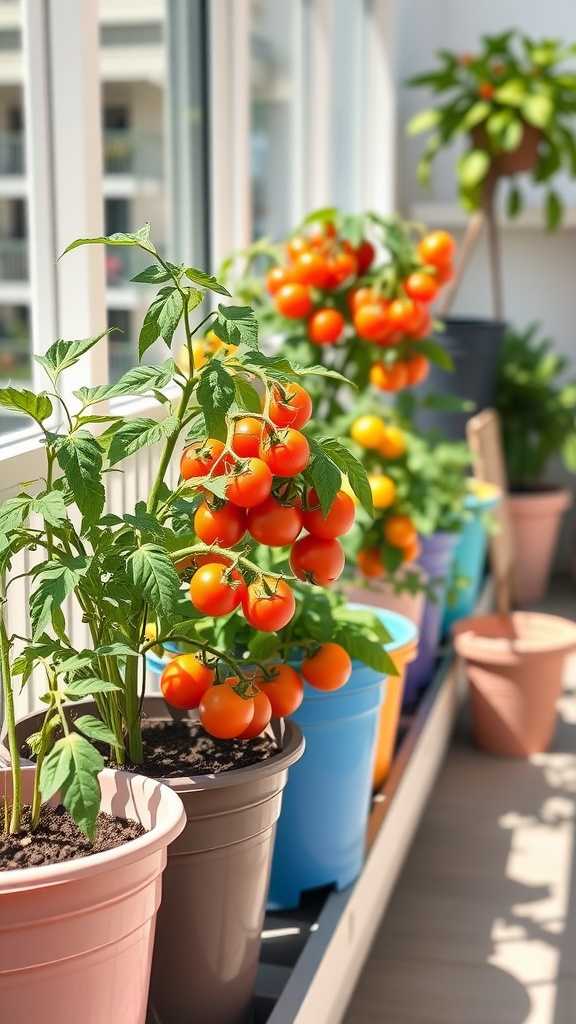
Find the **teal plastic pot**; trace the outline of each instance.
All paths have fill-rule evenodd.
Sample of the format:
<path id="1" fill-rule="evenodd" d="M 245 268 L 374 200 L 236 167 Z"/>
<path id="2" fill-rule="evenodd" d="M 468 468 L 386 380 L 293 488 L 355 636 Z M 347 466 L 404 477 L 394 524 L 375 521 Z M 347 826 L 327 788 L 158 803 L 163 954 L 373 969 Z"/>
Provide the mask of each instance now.
<path id="1" fill-rule="evenodd" d="M 268 904 L 271 910 L 297 907 L 305 890 L 332 885 L 339 890 L 346 888 L 358 877 L 362 869 L 367 825 L 371 802 L 372 780 L 380 711 L 386 688 L 385 677 L 359 662 L 354 662 L 352 676 L 346 685 L 337 691 L 319 691 L 305 684 L 305 696 L 300 708 L 291 716 L 303 732 L 306 744 L 302 758 L 291 767 L 288 782 L 283 792 L 282 809 L 277 829 Z"/>
<path id="2" fill-rule="evenodd" d="M 444 610 L 442 629 L 442 635 L 447 637 L 454 622 L 473 614 L 481 588 L 489 538 L 484 516 L 497 506 L 501 500 L 501 491 L 496 485 L 481 483 L 478 493 L 471 493 L 466 499 L 466 508 L 473 513 L 473 517 L 465 522 L 454 555 L 451 576 L 448 586 L 449 599 Z M 463 586 L 454 587 L 457 576 L 465 577 L 467 581 Z"/>

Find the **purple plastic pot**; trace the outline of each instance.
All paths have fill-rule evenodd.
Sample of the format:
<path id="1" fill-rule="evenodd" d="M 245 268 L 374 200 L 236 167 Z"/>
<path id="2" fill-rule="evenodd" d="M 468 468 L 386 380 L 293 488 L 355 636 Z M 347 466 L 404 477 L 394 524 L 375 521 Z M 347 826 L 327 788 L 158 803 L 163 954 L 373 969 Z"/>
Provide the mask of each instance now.
<path id="1" fill-rule="evenodd" d="M 448 582 L 450 578 L 454 552 L 460 537 L 460 532 L 438 532 L 422 539 L 422 550 L 418 562 L 426 572 L 437 601 L 426 600 L 420 628 L 417 658 L 408 666 L 404 690 L 403 706 L 410 705 L 416 701 L 420 691 L 428 685 L 433 674 L 441 632 Z"/>

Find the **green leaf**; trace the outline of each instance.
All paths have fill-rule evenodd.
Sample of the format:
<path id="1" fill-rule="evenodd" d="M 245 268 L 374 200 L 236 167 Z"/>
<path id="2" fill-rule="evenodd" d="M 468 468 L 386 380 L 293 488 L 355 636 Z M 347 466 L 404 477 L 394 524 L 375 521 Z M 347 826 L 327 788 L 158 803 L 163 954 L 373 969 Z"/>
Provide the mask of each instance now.
<path id="1" fill-rule="evenodd" d="M 508 191 L 507 202 L 507 213 L 510 218 L 515 217 L 520 213 L 523 204 L 522 193 L 517 185 L 513 184 Z"/>
<path id="2" fill-rule="evenodd" d="M 144 502 L 139 502 L 136 508 L 134 515 L 126 513 L 122 520 L 143 534 L 152 534 L 159 539 L 164 539 L 164 529 L 155 516 L 146 511 L 146 507 Z"/>
<path id="3" fill-rule="evenodd" d="M 528 94 L 522 104 L 521 111 L 524 118 L 527 122 L 535 127 L 542 129 L 547 128 L 554 113 L 554 106 L 550 96 L 539 94 Z"/>
<path id="4" fill-rule="evenodd" d="M 188 288 L 187 291 L 187 308 L 190 313 L 199 306 L 204 299 L 205 293 L 198 289 Z"/>
<path id="5" fill-rule="evenodd" d="M 443 369 L 449 372 L 454 369 L 454 364 L 452 358 L 449 353 L 440 343 L 427 339 L 415 342 L 412 346 L 413 350 L 421 353 L 426 356 L 429 360 Z"/>
<path id="6" fill-rule="evenodd" d="M 142 271 L 130 280 L 131 282 L 138 283 L 161 284 L 172 280 L 172 275 L 170 271 L 159 265 L 153 264 Z M 179 273 L 180 269 L 168 263 L 168 267 L 175 273 Z"/>
<path id="7" fill-rule="evenodd" d="M 143 394 L 156 388 L 165 387 L 173 378 L 175 370 L 175 362 L 170 357 L 159 366 L 143 365 L 137 366 L 126 372 L 116 383 L 109 385 L 102 385 L 91 388 L 83 387 L 73 393 L 82 403 L 84 408 L 95 403 L 119 397 L 131 396 Z"/>
<path id="8" fill-rule="evenodd" d="M 185 273 L 186 277 L 194 283 L 224 296 L 231 297 L 230 292 L 218 281 L 216 277 L 195 268 L 186 268 Z"/>
<path id="9" fill-rule="evenodd" d="M 374 514 L 371 490 L 364 467 L 346 447 L 338 440 L 332 437 L 320 437 L 312 448 L 316 455 L 318 446 L 322 451 L 347 478 L 354 493 L 363 506 L 370 515 Z M 326 509 L 320 500 L 323 514 L 326 515 L 330 505 Z"/>
<path id="10" fill-rule="evenodd" d="M 182 294 L 174 287 L 167 286 L 161 289 L 147 311 L 141 329 L 139 339 L 139 358 L 141 358 L 148 349 L 161 336 L 169 346 L 182 315 L 183 311 L 183 303 Z"/>
<path id="11" fill-rule="evenodd" d="M 58 561 L 52 560 L 41 563 L 33 570 L 34 574 L 39 581 L 35 589 L 30 596 L 30 616 L 32 627 L 32 638 L 35 642 L 40 638 L 45 629 L 52 622 L 52 612 L 61 606 L 65 600 L 88 570 L 91 561 L 85 556 L 68 557 L 64 556 Z"/>
<path id="12" fill-rule="evenodd" d="M 127 571 L 129 579 L 140 593 L 142 598 L 156 611 L 165 615 L 169 615 L 174 605 L 175 599 L 180 587 L 180 579 L 166 550 L 157 544 L 150 543 L 144 544 L 129 556 L 127 563 Z"/>
<path id="13" fill-rule="evenodd" d="M 93 676 L 89 677 L 79 678 L 72 681 L 67 681 L 64 688 L 67 696 L 78 697 L 86 697 L 96 693 L 114 692 L 120 690 L 120 687 L 107 680 Z"/>
<path id="14" fill-rule="evenodd" d="M 236 401 L 240 407 L 248 412 L 252 412 L 261 413 L 262 409 L 260 396 L 255 388 L 250 382 L 239 376 L 234 376 L 234 383 Z"/>
<path id="15" fill-rule="evenodd" d="M 86 736 L 91 739 L 105 743 L 114 746 L 117 741 L 115 735 L 105 724 L 102 720 L 90 715 L 85 715 L 76 719 L 74 723 L 76 728 Z"/>
<path id="16" fill-rule="evenodd" d="M 437 108 L 430 108 L 419 112 L 410 118 L 406 126 L 405 130 L 408 135 L 415 135 L 433 128 L 442 120 L 442 112 Z"/>
<path id="17" fill-rule="evenodd" d="M 511 78 L 496 89 L 493 98 L 496 102 L 506 106 L 520 107 L 523 103 L 526 95 L 526 82 L 520 78 Z"/>
<path id="18" fill-rule="evenodd" d="M 59 791 L 63 803 L 80 829 L 93 841 L 95 834 L 97 817 L 100 808 L 101 796 L 98 774 L 104 767 L 103 758 L 88 740 L 76 733 L 72 732 L 58 741 L 43 762 L 40 774 L 40 787 L 44 802 Z"/>
<path id="19" fill-rule="evenodd" d="M 256 661 L 264 662 L 272 658 L 278 652 L 279 636 L 275 633 L 267 633 L 255 631 L 251 635 L 248 647 L 250 658 Z"/>
<path id="20" fill-rule="evenodd" d="M 156 255 L 156 250 L 150 239 L 150 225 L 147 223 L 137 231 L 132 233 L 114 233 L 109 236 L 104 236 L 78 239 L 71 243 L 64 251 L 59 258 L 77 247 L 89 244 L 126 245 L 137 246 Z"/>
<path id="21" fill-rule="evenodd" d="M 512 118 L 508 124 L 502 132 L 501 143 L 502 148 L 507 152 L 514 152 L 521 144 L 523 136 L 523 126 L 521 121 L 516 118 Z"/>
<path id="22" fill-rule="evenodd" d="M 225 416 L 235 399 L 235 385 L 234 380 L 218 360 L 212 360 L 202 369 L 196 395 L 199 403 L 203 409 L 208 435 L 225 441 L 227 430 Z"/>
<path id="23" fill-rule="evenodd" d="M 460 123 L 461 130 L 468 131 L 486 119 L 492 110 L 491 104 L 485 101 L 479 100 L 469 108 Z"/>
<path id="24" fill-rule="evenodd" d="M 77 363 L 82 355 L 91 349 L 104 337 L 115 328 L 111 328 L 101 333 L 97 337 L 71 341 L 58 340 L 48 349 L 44 355 L 34 357 L 37 362 L 42 365 L 50 377 L 51 381 L 55 384 L 61 372 Z"/>
<path id="25" fill-rule="evenodd" d="M 326 517 L 341 486 L 342 480 L 341 472 L 325 452 L 317 440 L 313 438 L 308 438 L 312 457 L 304 476 L 309 481 L 316 491 L 323 515 Z"/>
<path id="26" fill-rule="evenodd" d="M 563 205 L 557 193 L 552 190 L 548 192 L 545 203 L 545 213 L 547 226 L 549 230 L 553 230 L 558 226 L 562 219 L 563 211 Z"/>
<path id="27" fill-rule="evenodd" d="M 157 443 L 167 436 L 171 430 L 177 428 L 178 423 L 174 416 L 160 422 L 150 418 L 140 417 L 125 420 L 113 434 L 108 450 L 108 460 L 111 465 L 115 465 L 132 455 L 145 446 L 151 446 Z"/>
<path id="28" fill-rule="evenodd" d="M 561 458 L 567 470 L 573 473 L 576 473 L 576 432 L 570 434 L 564 441 L 561 448 Z"/>
<path id="29" fill-rule="evenodd" d="M 66 477 L 66 482 L 81 513 L 87 523 L 96 523 L 101 516 L 105 502 L 105 490 L 101 479 L 102 465 L 102 453 L 96 438 L 85 430 L 79 430 L 72 434 L 59 438 L 56 448 L 57 461 Z"/>
<path id="30" fill-rule="evenodd" d="M 67 518 L 66 507 L 63 495 L 57 491 L 50 491 L 38 496 L 32 500 L 30 510 L 32 512 L 42 516 L 50 526 L 57 527 L 63 524 Z"/>
<path id="31" fill-rule="evenodd" d="M 258 322 L 255 314 L 250 306 L 226 306 L 218 304 L 218 315 L 212 326 L 213 331 L 219 339 L 227 344 L 238 345 L 243 344 L 252 349 L 256 349 L 258 341 Z"/>
<path id="32" fill-rule="evenodd" d="M 0 505 L 0 534 L 5 535 L 21 527 L 29 514 L 32 500 L 29 496 L 19 496 L 14 498 L 8 499 Z"/>
<path id="33" fill-rule="evenodd" d="M 12 387 L 0 388 L 0 406 L 11 411 L 26 413 L 39 424 L 51 416 L 53 409 L 52 402 L 46 393 L 42 392 L 36 394 L 25 389 L 17 389 Z"/>
<path id="34" fill-rule="evenodd" d="M 458 160 L 458 178 L 462 185 L 467 189 L 475 188 L 485 177 L 489 169 L 491 161 L 490 156 L 487 151 L 481 149 L 475 148 L 461 155 Z"/>

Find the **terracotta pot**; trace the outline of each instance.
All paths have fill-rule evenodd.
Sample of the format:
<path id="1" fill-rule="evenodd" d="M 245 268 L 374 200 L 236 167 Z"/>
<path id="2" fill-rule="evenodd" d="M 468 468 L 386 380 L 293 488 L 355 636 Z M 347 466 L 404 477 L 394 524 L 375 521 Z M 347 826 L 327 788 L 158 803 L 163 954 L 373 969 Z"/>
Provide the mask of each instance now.
<path id="1" fill-rule="evenodd" d="M 244 1024 L 250 1008 L 257 973 L 276 826 L 289 766 L 301 757 L 305 745 L 297 724 L 286 720 L 282 748 L 277 755 L 258 764 L 219 774 L 163 780 L 163 786 L 181 797 L 186 813 L 186 824 L 177 841 L 171 847 L 163 880 L 162 901 L 158 913 L 146 1024 Z M 142 711 L 148 719 L 197 720 L 197 712 L 170 708 L 161 695 L 146 697 Z M 36 729 L 44 716 L 36 714 L 22 718 L 17 727 L 21 744 Z M 74 713 L 98 713 L 92 701 L 74 704 Z M 110 1024 L 104 1013 L 94 1024 Z"/>
<path id="2" fill-rule="evenodd" d="M 506 500 L 513 531 L 515 555 L 515 595 L 518 603 L 528 603 L 541 600 L 546 593 L 562 516 L 573 501 L 572 491 L 558 488 L 527 493 L 510 494 Z"/>
<path id="3" fill-rule="evenodd" d="M 100 774 L 103 810 L 141 822 L 150 832 L 111 851 L 53 865 L 3 872 L 0 876 L 0 1018 L 7 1024 L 27 1024 L 31 1021 L 61 1024 L 144 1024 L 156 917 L 161 893 L 161 876 L 166 863 L 166 847 L 185 827 L 185 813 L 181 801 L 173 791 L 150 779 L 128 773 L 106 770 Z M 31 801 L 34 767 L 21 767 L 24 801 Z M 0 771 L 0 792 L 11 794 L 11 773 L 7 768 Z"/>
<path id="4" fill-rule="evenodd" d="M 391 583 L 374 580 L 359 580 L 358 585 L 348 584 L 343 588 L 349 601 L 376 608 L 388 610 L 397 614 L 405 616 L 419 629 L 424 611 L 425 595 L 423 590 L 414 594 L 406 591 L 396 592 Z M 407 572 L 419 574 L 423 585 L 427 582 L 427 577 L 422 567 L 415 563 L 410 563 L 400 567 L 394 578 L 400 581 Z"/>
<path id="5" fill-rule="evenodd" d="M 479 748 L 489 753 L 507 756 L 526 756 L 547 750 L 553 738 L 556 722 L 556 702 L 560 694 L 565 656 L 576 647 L 576 623 L 559 617 L 531 612 L 515 612 L 510 615 L 496 614 L 471 617 L 456 623 L 454 627 L 455 647 L 466 663 L 472 717 L 474 741 Z"/>
<path id="6" fill-rule="evenodd" d="M 520 173 L 533 170 L 538 160 L 540 143 L 543 137 L 541 130 L 529 124 L 524 121 L 522 139 L 519 145 L 513 152 L 500 152 L 494 156 L 493 145 L 483 124 L 478 125 L 471 130 L 471 136 L 474 146 L 488 151 L 493 155 L 492 170 L 495 177 L 510 176 Z"/>

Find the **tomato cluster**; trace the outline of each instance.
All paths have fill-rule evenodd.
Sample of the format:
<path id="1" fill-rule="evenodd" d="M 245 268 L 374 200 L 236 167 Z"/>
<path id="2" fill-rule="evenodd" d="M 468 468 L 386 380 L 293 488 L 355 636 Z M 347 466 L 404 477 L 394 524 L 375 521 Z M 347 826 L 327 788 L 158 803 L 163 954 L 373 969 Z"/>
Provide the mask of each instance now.
<path id="1" fill-rule="evenodd" d="M 200 720 L 207 732 L 220 739 L 251 739 L 261 734 L 273 717 L 284 717 L 293 713 L 299 707 L 304 695 L 304 680 L 317 689 L 334 690 L 344 685 L 350 677 L 352 666 L 351 660 L 344 648 L 335 643 L 330 642 L 317 646 L 303 658 L 299 672 L 290 665 L 283 663 L 272 664 L 266 671 L 260 669 L 242 682 L 238 675 L 219 680 L 214 668 L 208 666 L 201 655 L 189 654 L 178 655 L 167 664 L 162 673 L 160 684 L 162 692 L 168 703 L 183 709 L 198 708 Z"/>
<path id="2" fill-rule="evenodd" d="M 430 308 L 442 286 L 452 279 L 455 242 L 446 231 L 437 231 L 424 235 L 417 245 L 406 235 L 408 255 L 404 252 L 401 268 L 391 277 L 389 265 L 375 267 L 376 250 L 366 238 L 356 247 L 339 234 L 331 222 L 312 223 L 308 233 L 295 234 L 286 245 L 286 264 L 273 266 L 267 276 L 266 283 L 277 311 L 285 318 L 305 322 L 307 337 L 316 345 L 332 345 L 354 336 L 375 346 L 369 381 L 381 391 L 395 391 L 419 385 L 429 374 L 429 360 L 413 343 L 427 339 L 433 328 L 433 320 Z"/>

